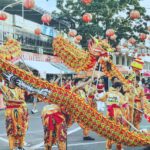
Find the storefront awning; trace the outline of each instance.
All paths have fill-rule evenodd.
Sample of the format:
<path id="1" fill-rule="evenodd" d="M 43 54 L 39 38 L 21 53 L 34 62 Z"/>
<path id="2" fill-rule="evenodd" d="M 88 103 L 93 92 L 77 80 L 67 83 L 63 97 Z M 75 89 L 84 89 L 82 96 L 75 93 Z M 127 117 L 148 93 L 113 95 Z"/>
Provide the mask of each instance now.
<path id="1" fill-rule="evenodd" d="M 144 72 L 143 76 L 148 77 L 150 77 L 150 71 L 148 72 Z"/>
<path id="2" fill-rule="evenodd" d="M 65 72 L 64 71 L 57 68 L 52 65 L 48 62 L 34 61 L 24 60 L 25 64 L 30 67 L 30 68 L 35 69 L 39 71 L 39 73 L 50 74 L 64 74 Z"/>
<path id="3" fill-rule="evenodd" d="M 50 62 L 50 64 L 59 69 L 64 71 L 65 74 L 74 74 L 76 73 L 72 71 L 66 66 L 62 63 L 58 63 Z"/>

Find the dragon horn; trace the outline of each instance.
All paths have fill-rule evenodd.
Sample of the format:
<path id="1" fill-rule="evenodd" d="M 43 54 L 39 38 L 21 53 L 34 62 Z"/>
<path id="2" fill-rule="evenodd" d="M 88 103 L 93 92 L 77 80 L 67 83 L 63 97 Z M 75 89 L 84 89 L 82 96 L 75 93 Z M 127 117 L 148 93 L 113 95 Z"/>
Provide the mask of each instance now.
<path id="1" fill-rule="evenodd" d="M 96 37 L 91 36 L 95 43 L 98 45 L 99 42 L 98 39 L 94 38 Z"/>

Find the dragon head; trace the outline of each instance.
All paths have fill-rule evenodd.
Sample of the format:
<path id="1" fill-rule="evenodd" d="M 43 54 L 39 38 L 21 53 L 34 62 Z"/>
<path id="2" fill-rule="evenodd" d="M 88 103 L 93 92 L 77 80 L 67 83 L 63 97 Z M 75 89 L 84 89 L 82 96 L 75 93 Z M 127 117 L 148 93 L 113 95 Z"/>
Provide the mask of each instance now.
<path id="1" fill-rule="evenodd" d="M 109 52 L 113 52 L 114 51 L 112 47 L 111 47 L 106 39 L 104 39 L 92 37 L 93 38 L 89 40 L 88 43 L 88 47 L 89 51 L 92 55 L 100 57 L 101 56 L 107 57 Z"/>

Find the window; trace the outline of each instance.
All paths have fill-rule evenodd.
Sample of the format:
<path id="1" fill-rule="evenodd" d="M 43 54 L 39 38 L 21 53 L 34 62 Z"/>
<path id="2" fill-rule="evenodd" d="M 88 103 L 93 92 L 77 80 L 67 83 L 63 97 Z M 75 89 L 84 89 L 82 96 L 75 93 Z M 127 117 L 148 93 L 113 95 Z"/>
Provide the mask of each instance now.
<path id="1" fill-rule="evenodd" d="M 122 65 L 125 65 L 125 56 L 122 56 Z"/>
<path id="2" fill-rule="evenodd" d="M 119 64 L 119 56 L 116 56 L 116 64 Z"/>

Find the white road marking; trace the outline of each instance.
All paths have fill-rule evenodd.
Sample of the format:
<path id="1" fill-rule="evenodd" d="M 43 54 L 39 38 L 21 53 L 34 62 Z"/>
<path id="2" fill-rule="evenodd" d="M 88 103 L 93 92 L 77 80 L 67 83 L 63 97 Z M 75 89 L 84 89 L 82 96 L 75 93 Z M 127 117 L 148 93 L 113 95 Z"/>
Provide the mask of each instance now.
<path id="1" fill-rule="evenodd" d="M 81 130 L 81 127 L 78 127 L 73 130 L 69 131 L 68 131 L 67 135 L 69 135 L 78 131 Z M 31 149 L 35 149 L 39 148 L 44 145 L 44 142 L 42 142 L 38 144 L 31 147 Z"/>
<path id="2" fill-rule="evenodd" d="M 0 141 L 4 141 L 2 142 L 8 143 L 8 140 L 4 138 L 0 137 Z"/>
<path id="3" fill-rule="evenodd" d="M 84 143 L 80 143 L 68 144 L 67 147 L 71 147 L 80 146 L 90 145 L 97 144 L 103 144 L 107 142 L 105 141 L 100 141 L 98 142 L 92 142 L 86 143 L 88 142 Z M 58 146 L 54 146 L 52 147 L 56 147 Z M 43 148 L 45 147 L 40 147 Z"/>
<path id="4" fill-rule="evenodd" d="M 40 133 L 44 131 L 42 130 L 37 130 L 33 131 L 27 131 L 27 134 Z M 7 134 L 6 133 L 2 133 L 1 135 L 0 133 L 0 137 L 3 136 L 7 136 Z"/>
<path id="5" fill-rule="evenodd" d="M 89 145 L 98 144 L 102 144 L 106 142 L 107 141 L 99 141 L 101 142 L 96 142 L 84 143 L 78 143 L 72 144 L 68 144 L 68 147 L 79 146 Z"/>

